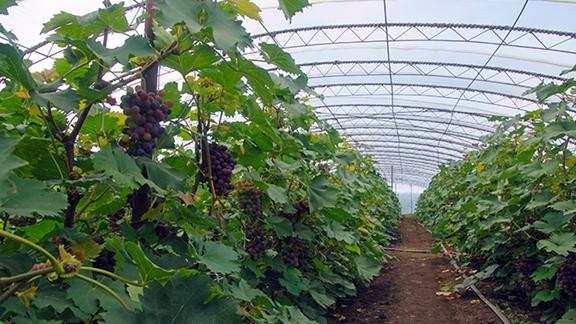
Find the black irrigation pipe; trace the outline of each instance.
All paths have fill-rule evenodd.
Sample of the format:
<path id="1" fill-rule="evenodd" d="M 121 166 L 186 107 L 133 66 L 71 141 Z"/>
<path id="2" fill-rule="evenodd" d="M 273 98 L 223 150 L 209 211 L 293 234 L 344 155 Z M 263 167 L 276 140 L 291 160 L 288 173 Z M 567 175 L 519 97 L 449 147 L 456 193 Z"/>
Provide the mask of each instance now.
<path id="1" fill-rule="evenodd" d="M 509 324 L 511 323 L 501 309 L 495 304 L 494 304 L 486 297 L 483 294 L 474 284 L 468 286 L 493 312 L 502 322 L 504 324 Z M 441 247 L 444 253 L 452 260 L 452 253 L 450 253 L 442 242 L 440 242 Z M 459 272 L 462 268 L 454 261 L 453 265 Z M 432 234 L 432 233 L 428 228 L 418 221 L 418 224 L 423 227 L 427 231 Z M 466 277 L 464 274 L 463 276 L 465 279 Z"/>

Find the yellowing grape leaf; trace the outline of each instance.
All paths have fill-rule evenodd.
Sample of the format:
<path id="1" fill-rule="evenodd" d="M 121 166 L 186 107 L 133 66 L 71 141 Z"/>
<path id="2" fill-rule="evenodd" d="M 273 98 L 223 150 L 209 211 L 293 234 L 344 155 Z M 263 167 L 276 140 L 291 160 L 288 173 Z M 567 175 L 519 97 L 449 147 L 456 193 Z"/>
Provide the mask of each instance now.
<path id="1" fill-rule="evenodd" d="M 261 9 L 255 4 L 249 0 L 233 0 L 231 1 L 235 4 L 239 14 L 245 17 L 247 17 L 257 21 L 262 21 L 262 19 L 260 15 Z"/>
<path id="2" fill-rule="evenodd" d="M 28 308 L 30 307 L 30 302 L 35 296 L 37 289 L 37 287 L 31 287 L 21 292 L 16 292 L 15 294 L 20 300 L 25 307 Z"/>
<path id="3" fill-rule="evenodd" d="M 77 258 L 81 260 L 86 259 L 92 259 L 97 257 L 104 247 L 100 245 L 93 240 L 88 240 L 81 242 L 76 242 L 71 244 L 70 248 L 72 252 Z"/>

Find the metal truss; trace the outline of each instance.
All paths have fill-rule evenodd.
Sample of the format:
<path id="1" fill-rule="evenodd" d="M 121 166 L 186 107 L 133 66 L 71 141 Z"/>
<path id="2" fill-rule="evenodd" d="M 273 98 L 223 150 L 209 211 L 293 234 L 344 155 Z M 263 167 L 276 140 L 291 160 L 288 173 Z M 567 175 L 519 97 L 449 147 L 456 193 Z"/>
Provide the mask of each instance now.
<path id="1" fill-rule="evenodd" d="M 505 108 L 515 110 L 518 112 L 527 111 L 543 107 L 537 100 L 501 92 L 487 90 L 445 85 L 406 83 L 394 83 L 394 96 L 418 96 L 456 99 L 460 97 L 465 101 L 476 102 Z M 325 97 L 347 97 L 370 96 L 388 96 L 393 95 L 389 83 L 337 83 L 333 84 L 320 84 L 311 86 L 317 93 Z"/>
<path id="2" fill-rule="evenodd" d="M 349 61 L 323 61 L 299 64 L 304 73 L 311 79 L 357 76 L 386 76 L 391 73 L 395 76 L 408 76 L 442 78 L 458 79 L 470 81 L 472 80 L 486 82 L 494 84 L 518 87 L 525 90 L 533 87 L 541 83 L 555 81 L 560 82 L 565 80 L 565 78 L 522 70 L 505 68 L 493 66 L 488 66 L 442 62 L 422 61 L 364 60 L 351 60 Z M 269 70 L 276 71 L 277 67 Z"/>
<path id="3" fill-rule="evenodd" d="M 364 143 L 379 142 L 386 141 L 386 138 L 396 136 L 395 134 L 380 133 L 376 134 L 368 134 L 358 135 L 360 134 L 349 135 L 347 136 L 353 137 L 355 142 Z M 436 144 L 439 139 L 438 137 L 429 137 L 421 135 L 407 134 L 401 134 L 402 138 L 406 138 L 411 139 L 427 141 L 432 141 Z M 449 139 L 443 139 L 442 142 L 459 146 L 465 149 L 471 149 L 476 147 L 471 144 L 465 142 L 461 142 Z"/>
<path id="4" fill-rule="evenodd" d="M 436 150 L 434 146 L 424 144 L 416 143 L 409 143 L 401 142 L 400 144 L 396 143 L 386 143 L 369 145 L 365 145 L 366 151 L 378 152 L 379 151 L 385 151 L 389 148 L 396 148 L 399 150 L 411 150 L 413 155 L 415 151 L 416 152 L 425 152 L 435 154 L 439 156 L 445 157 L 448 159 L 461 159 L 464 155 L 462 151 L 448 150 L 452 153 Z M 393 145 L 386 145 L 388 144 L 395 144 Z M 446 148 L 441 147 L 442 150 Z"/>
<path id="5" fill-rule="evenodd" d="M 435 157 L 437 161 L 441 162 L 446 162 L 452 160 L 459 160 L 464 156 L 461 154 L 456 154 L 448 153 L 429 148 L 423 147 L 418 147 L 401 145 L 399 148 L 396 144 L 392 142 L 390 143 L 395 145 L 382 145 L 376 146 L 366 147 L 360 151 L 367 154 L 380 153 L 395 153 L 406 154 L 409 156 L 428 156 L 433 158 Z"/>
<path id="6" fill-rule="evenodd" d="M 451 158 L 447 158 L 439 157 L 436 154 L 432 155 L 424 153 L 419 155 L 410 157 L 408 158 L 432 163 L 431 167 L 437 167 L 436 163 L 441 162 L 448 162 L 454 160 Z M 367 151 L 366 149 L 361 151 L 365 153 L 374 157 L 383 158 L 396 158 L 398 155 L 391 155 L 387 153 L 389 151 L 371 150 Z"/>
<path id="7" fill-rule="evenodd" d="M 342 127 L 334 126 L 335 128 L 340 129 L 345 132 L 345 136 L 363 135 L 372 136 L 376 136 L 381 134 L 382 128 L 380 127 L 371 127 L 360 129 L 359 132 L 351 132 L 359 129 L 351 127 Z M 473 135 L 463 132 L 450 131 L 445 134 L 455 139 L 471 145 L 477 144 L 480 140 L 478 136 Z M 403 127 L 398 127 L 397 129 L 402 131 L 406 131 L 410 132 L 414 134 L 444 134 L 444 132 L 436 129 L 431 129 L 415 125 L 403 125 Z M 374 132 L 367 132 L 366 130 L 374 129 Z"/>
<path id="8" fill-rule="evenodd" d="M 433 165 L 428 164 L 424 162 L 414 160 L 403 157 L 402 160 L 398 159 L 390 158 L 384 158 L 380 157 L 378 160 L 381 164 L 386 165 L 398 165 L 400 164 L 417 168 L 432 174 L 433 175 L 438 172 L 438 168 Z"/>
<path id="9" fill-rule="evenodd" d="M 314 107 L 318 109 L 327 108 L 334 108 L 338 109 L 347 107 L 346 112 L 356 112 L 366 114 L 366 110 L 370 110 L 376 113 L 389 110 L 391 112 L 392 104 L 375 104 L 365 103 L 361 104 L 355 103 L 347 103 L 343 104 L 334 104 L 318 105 Z M 443 112 L 452 113 L 451 109 L 426 105 L 412 105 L 396 104 L 393 106 L 400 109 L 397 113 L 409 112 L 419 114 L 429 112 Z M 493 116 L 493 114 L 473 111 L 454 111 L 454 113 L 467 115 L 482 118 L 489 118 Z"/>
<path id="10" fill-rule="evenodd" d="M 369 43 L 388 42 L 434 42 L 469 43 L 517 48 L 525 50 L 536 50 L 569 54 L 576 54 L 576 33 L 541 29 L 491 25 L 442 23 L 375 23 L 373 24 L 351 24 L 319 26 L 272 31 L 268 33 L 253 35 L 255 43 L 266 42 L 275 42 L 285 49 L 290 49 L 314 46 Z"/>
<path id="11" fill-rule="evenodd" d="M 416 146 L 421 146 L 442 149 L 448 151 L 454 152 L 458 154 L 464 153 L 466 149 L 460 146 L 454 147 L 456 146 L 451 146 L 437 145 L 437 139 L 433 139 L 431 143 L 422 141 L 421 138 L 418 138 L 418 141 L 402 141 L 399 143 Z M 374 140 L 364 140 L 360 141 L 357 137 L 355 140 L 361 143 L 360 146 L 371 147 L 376 147 L 383 143 L 387 143 L 390 141 Z"/>
<path id="12" fill-rule="evenodd" d="M 420 159 L 403 157 L 402 160 L 398 159 L 396 156 L 392 155 L 380 154 L 381 155 L 375 154 L 371 154 L 371 156 L 378 159 L 382 163 L 403 163 L 411 165 L 420 167 L 424 169 L 432 172 L 435 174 L 440 169 L 436 166 L 437 160 L 433 161 L 433 160 Z"/>
<path id="13" fill-rule="evenodd" d="M 369 122 L 376 122 L 395 118 L 390 115 L 376 115 L 372 116 L 352 115 L 345 115 L 329 114 L 323 113 L 318 117 L 322 120 L 337 120 L 342 124 L 343 122 L 350 121 L 355 126 L 359 128 L 363 128 L 363 126 L 375 125 L 368 123 L 358 123 L 358 121 L 366 120 Z M 422 122 L 436 124 L 446 124 L 449 120 L 448 118 L 444 118 L 432 116 L 397 115 L 395 115 L 396 120 L 400 120 Z M 484 135 L 491 133 L 494 129 L 488 126 L 478 125 L 471 122 L 459 121 L 453 121 L 451 125 L 469 129 L 480 132 Z"/>

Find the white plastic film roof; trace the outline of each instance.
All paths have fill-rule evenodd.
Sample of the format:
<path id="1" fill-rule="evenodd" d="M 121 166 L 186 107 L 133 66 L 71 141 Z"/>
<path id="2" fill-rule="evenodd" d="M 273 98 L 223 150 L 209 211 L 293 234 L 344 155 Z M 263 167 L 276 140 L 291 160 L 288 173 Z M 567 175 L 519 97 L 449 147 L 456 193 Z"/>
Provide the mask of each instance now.
<path id="1" fill-rule="evenodd" d="M 425 187 L 441 163 L 461 158 L 466 150 L 473 148 L 483 136 L 492 132 L 495 124 L 487 119 L 493 115 L 510 116 L 541 107 L 533 94 L 523 95 L 526 91 L 542 82 L 563 81 L 560 72 L 576 65 L 576 0 L 355 0 L 311 0 L 312 5 L 294 17 L 291 22 L 286 21 L 275 0 L 254 0 L 262 9 L 263 23 L 247 20 L 245 25 L 255 38 L 255 45 L 261 42 L 276 43 L 291 54 L 309 77 L 309 85 L 323 97 L 309 99 L 320 118 L 328 121 L 364 153 L 373 156 L 384 175 L 395 182 Z M 10 16 L 0 16 L 0 22 L 18 36 L 22 45 L 33 46 L 45 38 L 38 36 L 44 22 L 61 10 L 83 14 L 103 6 L 98 0 L 68 1 L 25 0 L 18 6 L 10 9 Z M 51 56 L 56 49 L 45 46 L 29 57 L 35 62 Z M 256 48 L 247 51 L 249 57 L 260 58 Z M 126 6 L 136 3 L 127 1 Z"/>

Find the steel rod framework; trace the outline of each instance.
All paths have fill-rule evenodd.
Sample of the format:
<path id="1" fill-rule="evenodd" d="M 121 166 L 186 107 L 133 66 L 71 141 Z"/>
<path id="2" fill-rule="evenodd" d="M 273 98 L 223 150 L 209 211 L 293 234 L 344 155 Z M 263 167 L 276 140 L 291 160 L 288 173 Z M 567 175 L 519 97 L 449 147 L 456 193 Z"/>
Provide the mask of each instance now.
<path id="1" fill-rule="evenodd" d="M 304 63 L 299 65 L 310 79 L 331 78 L 349 76 L 384 76 L 390 73 L 389 65 L 393 66 L 392 71 L 394 75 L 446 78 L 468 80 L 474 79 L 470 75 L 480 72 L 477 80 L 496 84 L 513 86 L 527 89 L 543 82 L 556 81 L 560 82 L 566 79 L 557 76 L 523 70 L 505 68 L 494 66 L 488 66 L 484 68 L 480 65 L 443 62 L 421 61 L 381 60 L 349 60 L 345 61 L 335 60 Z M 277 68 L 270 68 L 269 71 L 277 71 Z"/>
<path id="2" fill-rule="evenodd" d="M 537 99 L 532 99 L 525 97 L 514 95 L 501 92 L 482 89 L 476 89 L 463 87 L 442 85 L 411 83 L 395 83 L 394 85 L 415 91 L 416 94 L 421 95 L 414 89 L 419 88 L 426 88 L 428 92 L 432 90 L 439 94 L 443 94 L 438 89 L 450 90 L 460 92 L 470 92 L 480 94 L 484 96 L 491 95 L 519 101 L 527 103 L 532 103 L 539 107 L 540 105 Z M 344 91 L 349 91 L 350 94 L 355 95 L 359 94 L 359 90 L 366 90 L 368 94 L 374 94 L 390 86 L 390 83 L 346 83 L 322 84 L 314 85 L 310 87 L 315 90 L 319 89 L 339 87 Z M 526 111 L 528 111 L 519 105 L 516 109 Z M 390 94 L 390 90 L 383 90 L 386 92 L 378 94 Z M 337 95 L 338 91 L 333 93 Z M 373 86 L 373 89 L 368 88 Z"/>
<path id="3" fill-rule="evenodd" d="M 423 41 L 427 42 L 472 43 L 486 45 L 502 46 L 529 50 L 548 51 L 575 55 L 576 51 L 570 48 L 576 41 L 576 33 L 541 29 L 492 25 L 441 23 L 375 23 L 373 24 L 350 24 L 318 26 L 280 30 L 254 35 L 255 43 L 275 41 L 285 49 L 291 49 L 304 47 L 328 45 L 369 43 L 382 42 L 412 42 Z M 512 37 L 504 42 L 504 35 L 509 32 Z"/>
<path id="4" fill-rule="evenodd" d="M 392 119 L 394 117 L 388 116 L 382 116 L 364 117 L 352 116 L 330 117 L 332 116 L 327 117 L 321 116 L 320 119 L 323 120 L 333 120 L 337 118 L 340 122 L 349 120 L 352 121 L 356 121 L 366 119 L 370 121 L 376 121 Z M 403 116 L 396 116 L 396 120 L 416 121 L 439 124 L 445 124 L 446 120 L 439 118 L 427 118 L 416 116 Z M 475 125 L 472 123 L 465 123 L 463 122 L 459 123 L 453 122 L 452 125 L 470 129 L 481 132 L 486 135 L 492 132 L 493 128 L 485 126 L 481 127 L 483 125 Z M 359 128 L 363 128 L 365 126 L 370 126 L 375 124 L 364 124 L 354 123 L 353 125 Z"/>

